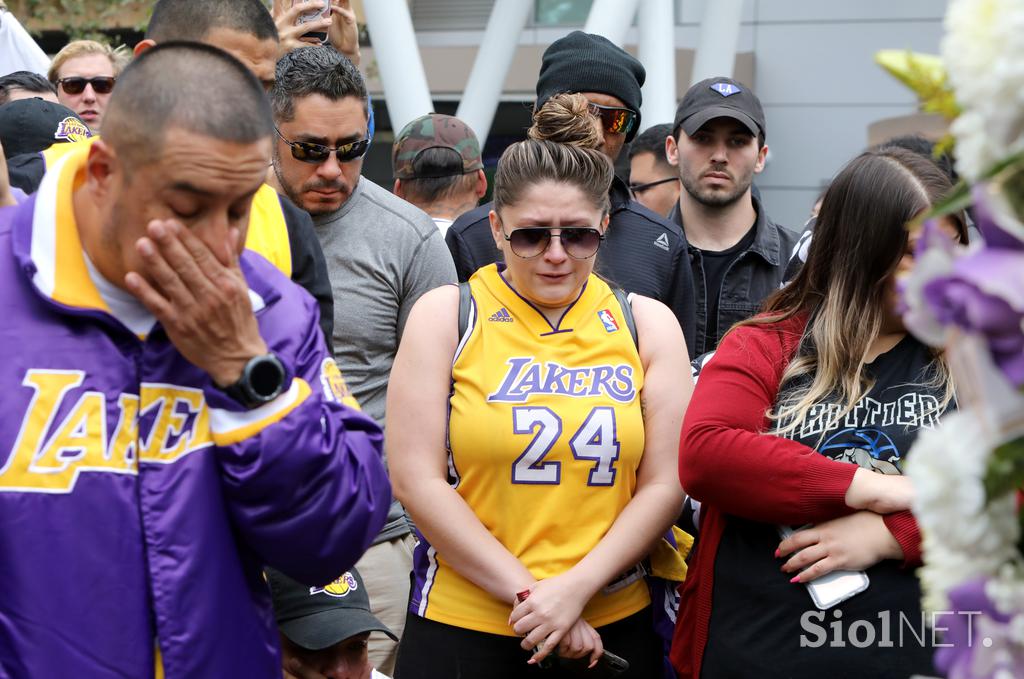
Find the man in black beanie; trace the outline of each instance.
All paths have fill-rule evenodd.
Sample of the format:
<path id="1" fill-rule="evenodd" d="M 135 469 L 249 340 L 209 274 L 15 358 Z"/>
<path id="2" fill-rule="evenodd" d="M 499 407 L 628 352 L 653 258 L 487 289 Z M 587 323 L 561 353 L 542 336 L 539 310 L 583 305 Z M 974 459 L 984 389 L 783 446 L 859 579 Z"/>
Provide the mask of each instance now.
<path id="1" fill-rule="evenodd" d="M 575 31 L 551 45 L 545 52 L 536 88 L 537 96 L 534 110 L 539 110 L 549 98 L 560 93 L 582 93 L 596 109 L 592 112 L 601 117 L 604 134 L 603 152 L 615 162 L 624 144 L 630 142 L 640 130 L 641 88 L 645 81 L 646 75 L 643 65 L 631 55 L 602 36 Z"/>
<path id="2" fill-rule="evenodd" d="M 632 200 L 627 185 L 616 176 L 609 192 L 611 207 L 609 230 L 596 265 L 598 273 L 626 291 L 657 299 L 672 309 L 682 327 L 688 348 L 692 347 L 695 335 L 694 288 L 682 228 Z M 535 111 L 558 93 L 580 93 L 590 101 L 590 113 L 600 119 L 604 138 L 600 150 L 614 162 L 623 148 L 640 130 L 641 88 L 645 80 L 645 69 L 638 60 L 602 36 L 575 31 L 551 44 L 544 53 L 536 90 Z M 495 247 L 487 218 L 494 203 L 488 203 L 462 215 L 448 229 L 445 240 L 452 254 L 460 281 L 466 281 L 478 268 L 500 260 L 501 254 Z"/>

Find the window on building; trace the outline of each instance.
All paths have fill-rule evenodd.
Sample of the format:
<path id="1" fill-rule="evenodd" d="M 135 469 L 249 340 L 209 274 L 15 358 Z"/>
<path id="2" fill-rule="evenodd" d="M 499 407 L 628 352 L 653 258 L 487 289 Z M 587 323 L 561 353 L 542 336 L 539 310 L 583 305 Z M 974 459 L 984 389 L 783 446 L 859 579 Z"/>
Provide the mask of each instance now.
<path id="1" fill-rule="evenodd" d="M 582 26 L 586 22 L 593 0 L 535 0 L 535 26 Z"/>

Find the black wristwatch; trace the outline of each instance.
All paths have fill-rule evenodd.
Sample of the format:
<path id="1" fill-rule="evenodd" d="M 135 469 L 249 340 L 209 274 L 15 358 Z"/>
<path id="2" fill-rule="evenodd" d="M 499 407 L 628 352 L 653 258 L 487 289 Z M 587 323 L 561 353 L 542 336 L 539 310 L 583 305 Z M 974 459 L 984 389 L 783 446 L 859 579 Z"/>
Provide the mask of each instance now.
<path id="1" fill-rule="evenodd" d="M 247 362 L 239 380 L 223 389 L 226 394 L 246 407 L 250 409 L 258 407 L 271 401 L 281 394 L 285 389 L 286 371 L 281 361 L 272 353 L 255 356 Z"/>

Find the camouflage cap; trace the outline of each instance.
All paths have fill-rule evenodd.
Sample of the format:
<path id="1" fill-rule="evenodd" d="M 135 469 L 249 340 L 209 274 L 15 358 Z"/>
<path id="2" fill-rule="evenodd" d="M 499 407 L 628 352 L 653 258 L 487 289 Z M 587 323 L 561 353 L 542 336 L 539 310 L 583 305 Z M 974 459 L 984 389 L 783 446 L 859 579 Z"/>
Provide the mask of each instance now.
<path id="1" fill-rule="evenodd" d="M 480 146 L 475 134 L 464 122 L 452 116 L 432 113 L 414 119 L 399 132 L 394 141 L 392 155 L 394 177 L 400 179 L 431 178 L 464 174 L 483 169 Z M 416 163 L 423 151 L 433 148 L 452 150 L 451 160 L 440 165 Z"/>

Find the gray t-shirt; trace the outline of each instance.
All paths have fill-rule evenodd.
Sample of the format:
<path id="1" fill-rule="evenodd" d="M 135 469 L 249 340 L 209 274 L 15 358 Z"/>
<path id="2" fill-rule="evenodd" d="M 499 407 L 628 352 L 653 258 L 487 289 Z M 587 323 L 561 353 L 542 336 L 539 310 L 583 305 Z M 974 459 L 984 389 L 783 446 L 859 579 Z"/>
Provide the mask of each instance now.
<path id="1" fill-rule="evenodd" d="M 404 326 L 413 305 L 422 294 L 441 285 L 456 283 L 456 273 L 450 253 L 436 225 L 425 213 L 362 176 L 347 202 L 336 212 L 312 217 L 326 260 L 334 297 L 334 327 L 333 348 L 346 383 L 365 412 L 384 426 L 386 391 L 390 372 Z M 388 521 L 376 542 L 392 539 L 409 532 L 404 512 L 396 500 L 389 512 Z"/>

